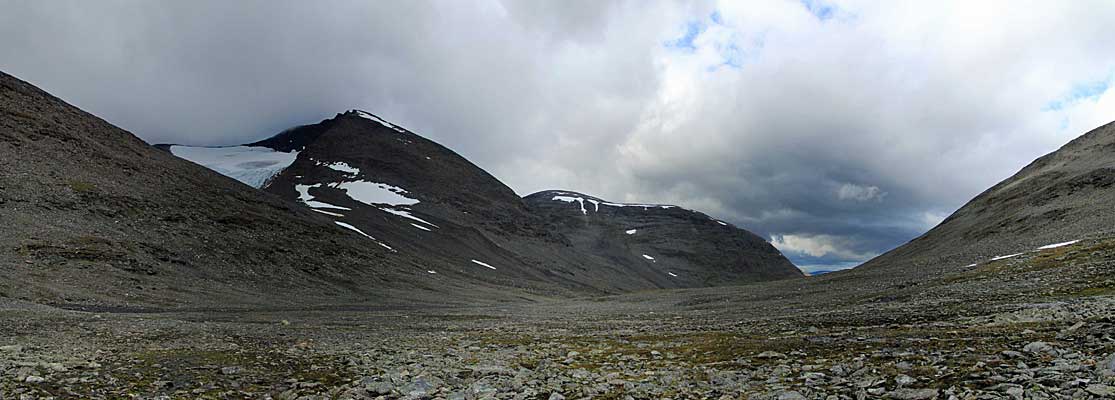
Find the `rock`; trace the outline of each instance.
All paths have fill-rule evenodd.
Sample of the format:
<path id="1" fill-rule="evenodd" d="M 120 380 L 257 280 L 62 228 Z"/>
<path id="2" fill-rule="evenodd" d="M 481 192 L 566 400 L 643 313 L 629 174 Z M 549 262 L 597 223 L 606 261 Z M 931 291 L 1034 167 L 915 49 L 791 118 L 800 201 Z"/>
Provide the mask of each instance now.
<path id="1" fill-rule="evenodd" d="M 0 352 L 7 353 L 17 353 L 22 352 L 23 348 L 22 346 L 18 345 L 6 345 L 4 346 L 0 346 Z"/>
<path id="2" fill-rule="evenodd" d="M 34 375 L 30 375 L 30 376 L 25 377 L 24 382 L 31 384 L 37 384 L 42 383 L 46 381 L 46 379 L 42 377 Z"/>
<path id="3" fill-rule="evenodd" d="M 230 367 L 225 367 L 221 368 L 220 373 L 224 375 L 235 375 L 240 373 L 241 372 L 241 368 L 236 366 L 228 366 Z"/>
<path id="4" fill-rule="evenodd" d="M 939 389 L 919 389 L 899 388 L 887 394 L 888 398 L 903 400 L 928 400 L 937 398 L 939 394 Z"/>
<path id="5" fill-rule="evenodd" d="M 1102 375 L 1115 375 L 1115 353 L 1112 353 L 1104 360 L 1096 364 L 1098 372 Z"/>
<path id="6" fill-rule="evenodd" d="M 755 356 L 757 358 L 764 359 L 785 358 L 786 356 L 784 354 L 772 351 L 765 351 Z"/>
<path id="7" fill-rule="evenodd" d="M 555 393 L 551 393 L 547 400 L 565 400 L 565 397 L 559 393 L 553 392 Z"/>
<path id="8" fill-rule="evenodd" d="M 1019 358 L 1024 356 L 1024 354 L 1020 352 L 1009 350 L 1005 351 L 1001 351 L 1001 355 L 1006 358 Z"/>
<path id="9" fill-rule="evenodd" d="M 1115 397 L 1115 387 L 1099 384 L 1094 384 L 1086 387 L 1084 390 L 1093 395 L 1101 397 Z"/>
<path id="10" fill-rule="evenodd" d="M 376 382 L 376 383 L 365 384 L 365 389 L 370 393 L 378 395 L 388 395 L 392 393 L 395 387 L 389 382 Z"/>
<path id="11" fill-rule="evenodd" d="M 782 391 L 778 392 L 776 396 L 777 400 L 806 400 L 806 397 L 800 393 L 796 391 Z"/>
<path id="12" fill-rule="evenodd" d="M 1039 341 L 1027 344 L 1023 347 L 1023 351 L 1033 354 L 1047 353 L 1051 353 L 1055 351 L 1054 347 L 1048 343 Z"/>
<path id="13" fill-rule="evenodd" d="M 428 377 L 418 377 L 409 384 L 403 387 L 401 391 L 411 397 L 424 397 L 436 390 L 440 383 L 438 380 Z"/>
<path id="14" fill-rule="evenodd" d="M 904 387 L 916 382 L 916 379 L 904 374 L 899 374 L 894 380 L 898 387 Z"/>

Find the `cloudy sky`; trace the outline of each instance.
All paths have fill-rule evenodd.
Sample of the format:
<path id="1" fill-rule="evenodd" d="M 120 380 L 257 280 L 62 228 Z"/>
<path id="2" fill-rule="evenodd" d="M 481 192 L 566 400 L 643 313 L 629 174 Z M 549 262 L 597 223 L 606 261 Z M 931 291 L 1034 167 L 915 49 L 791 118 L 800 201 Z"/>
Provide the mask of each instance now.
<path id="1" fill-rule="evenodd" d="M 906 2 L 841 0 L 685 2 L 610 1 L 380 1 L 376 2 L 194 1 L 0 1 L 0 69 L 35 84 L 152 142 L 216 145 L 254 141 L 293 125 L 315 122 L 351 108 L 367 109 L 450 147 L 496 175 L 522 195 L 548 188 L 572 189 L 619 201 L 674 203 L 701 210 L 766 236 L 805 270 L 852 266 L 921 234 L 979 192 L 1082 133 L 1115 117 L 1115 2 L 1107 0 Z"/>

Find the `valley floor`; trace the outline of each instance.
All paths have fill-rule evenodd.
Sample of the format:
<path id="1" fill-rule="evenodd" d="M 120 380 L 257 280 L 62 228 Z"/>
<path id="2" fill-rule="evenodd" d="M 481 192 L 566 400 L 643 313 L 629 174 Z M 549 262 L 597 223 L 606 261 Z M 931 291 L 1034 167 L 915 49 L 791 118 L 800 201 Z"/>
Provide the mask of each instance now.
<path id="1" fill-rule="evenodd" d="M 1104 238 L 937 273 L 931 279 L 911 280 L 913 272 L 892 279 L 861 270 L 821 277 L 735 287 L 655 291 L 608 297 L 511 304 L 500 307 L 390 309 L 346 306 L 311 310 L 246 310 L 138 313 L 112 309 L 75 311 L 0 299 L 0 398 L 216 398 L 337 399 L 411 398 L 454 399 L 672 398 L 843 399 L 881 398 L 902 399 L 1064 399 L 1113 398 L 1115 391 L 1115 241 Z"/>
<path id="2" fill-rule="evenodd" d="M 492 398 L 554 399 L 567 398 L 884 398 L 907 399 L 958 398 L 1112 398 L 1115 386 L 1115 297 L 1094 296 L 1007 308 L 986 314 L 912 323 L 877 324 L 849 314 L 820 318 L 724 318 L 720 313 L 655 311 L 618 312 L 607 302 L 581 301 L 525 307 L 405 311 L 345 311 L 122 314 L 67 311 L 37 306 L 8 305 L 0 314 L 0 392 L 3 398 L 307 398 L 318 399 L 419 398 L 473 399 Z"/>

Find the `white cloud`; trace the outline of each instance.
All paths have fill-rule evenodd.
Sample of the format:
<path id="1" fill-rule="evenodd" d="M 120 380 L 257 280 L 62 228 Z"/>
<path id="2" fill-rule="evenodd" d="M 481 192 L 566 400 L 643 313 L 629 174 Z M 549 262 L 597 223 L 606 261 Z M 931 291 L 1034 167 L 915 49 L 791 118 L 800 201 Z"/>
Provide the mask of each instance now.
<path id="1" fill-rule="evenodd" d="M 836 192 L 836 197 L 841 200 L 849 200 L 861 202 L 872 201 L 882 201 L 886 193 L 876 186 L 868 186 L 846 183 L 840 186 Z"/>
<path id="2" fill-rule="evenodd" d="M 1115 3 L 1105 0 L 1061 2 L 926 2 L 828 1 L 834 16 L 823 20 L 796 1 L 606 2 L 532 2 L 484 0 L 478 3 L 252 2 L 12 2 L 0 15 L 0 67 L 151 141 L 208 144 L 245 143 L 295 124 L 313 122 L 349 108 L 365 108 L 447 145 L 493 173 L 521 194 L 557 187 L 572 188 L 615 200 L 680 203 L 738 223 L 763 235 L 843 238 L 859 255 L 884 251 L 923 232 L 942 210 L 951 210 L 1037 157 L 1115 117 L 1115 92 L 1109 88 L 1081 99 L 1073 96 L 1076 87 L 1112 79 L 1115 67 Z M 689 49 L 670 45 L 695 26 Z"/>
<path id="3" fill-rule="evenodd" d="M 852 249 L 853 242 L 847 238 L 829 235 L 811 235 L 777 234 L 772 236 L 770 243 L 784 253 L 798 253 L 817 258 L 828 258 L 844 260 L 864 261 L 878 254 L 868 252 L 858 252 Z"/>

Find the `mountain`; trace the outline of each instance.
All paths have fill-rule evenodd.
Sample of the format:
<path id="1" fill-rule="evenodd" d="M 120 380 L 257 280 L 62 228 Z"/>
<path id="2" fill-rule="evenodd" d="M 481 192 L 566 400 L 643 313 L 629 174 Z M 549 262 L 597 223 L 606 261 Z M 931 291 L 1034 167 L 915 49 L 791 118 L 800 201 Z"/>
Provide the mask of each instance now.
<path id="1" fill-rule="evenodd" d="M 1073 140 L 1056 151 L 1039 158 L 1015 174 L 981 193 L 925 234 L 856 268 L 862 272 L 891 274 L 901 270 L 913 277 L 927 274 L 956 272 L 986 261 L 1079 240 L 1110 237 L 1115 231 L 1115 189 L 1115 121 L 1097 128 Z"/>
<path id="2" fill-rule="evenodd" d="M 683 287 L 711 286 L 804 276 L 769 243 L 757 235 L 701 213 L 670 205 L 618 203 L 571 191 L 543 191 L 525 197 L 528 207 L 543 219 L 552 231 L 561 233 L 578 252 L 593 254 L 614 264 L 624 265 L 631 274 L 655 281 L 679 281 Z"/>
<path id="3" fill-rule="evenodd" d="M 366 235 L 396 256 L 414 258 L 429 274 L 448 274 L 461 279 L 522 289 L 535 294 L 603 294 L 645 289 L 708 286 L 800 277 L 800 272 L 775 249 L 759 237 L 698 213 L 671 206 L 631 207 L 603 201 L 604 207 L 627 210 L 600 214 L 599 223 L 582 224 L 586 215 L 567 207 L 554 208 L 532 196 L 522 198 L 490 174 L 449 149 L 365 111 L 351 110 L 316 124 L 295 127 L 264 140 L 241 146 L 216 148 L 164 145 L 158 147 L 312 210 L 361 235 Z M 643 226 L 644 234 L 628 235 L 625 226 Z M 667 235 L 685 232 L 690 240 L 669 239 Z"/>
<path id="4" fill-rule="evenodd" d="M 426 268 L 410 258 L 393 257 L 393 253 L 334 223 L 328 216 L 244 185 L 212 171 L 152 147 L 135 136 L 11 76 L 0 73 L 0 205 L 0 218 L 5 226 L 0 235 L 0 296 L 54 304 L 110 305 L 122 307 L 218 307 L 251 305 L 304 306 L 321 303 L 408 304 L 424 301 L 447 303 L 445 293 L 456 293 L 452 300 L 513 298 L 522 294 L 485 290 L 479 282 L 444 282 L 427 277 Z"/>

